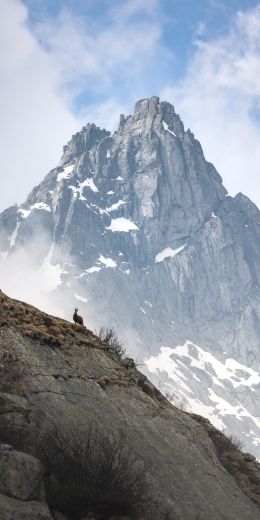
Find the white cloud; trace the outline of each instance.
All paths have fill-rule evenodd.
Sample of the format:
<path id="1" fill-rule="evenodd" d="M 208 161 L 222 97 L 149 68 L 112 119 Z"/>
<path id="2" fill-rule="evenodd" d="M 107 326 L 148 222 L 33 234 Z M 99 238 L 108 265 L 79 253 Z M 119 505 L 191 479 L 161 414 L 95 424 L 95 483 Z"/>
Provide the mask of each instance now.
<path id="1" fill-rule="evenodd" d="M 145 2 L 142 0 L 129 0 L 122 3 L 121 1 L 114 2 L 114 6 L 111 8 L 111 12 L 114 18 L 115 19 L 119 19 L 120 23 L 124 20 L 130 18 L 128 17 L 137 14 L 144 13 L 152 16 L 157 15 L 160 8 L 160 4 L 159 0 L 149 0 Z"/>
<path id="2" fill-rule="evenodd" d="M 66 8 L 62 9 L 56 18 L 44 20 L 33 28 L 38 39 L 41 40 L 51 54 L 57 65 L 62 71 L 65 87 L 69 84 L 75 95 L 85 89 L 89 92 L 93 91 L 95 95 L 100 94 L 108 96 L 109 91 L 113 97 L 115 91 L 122 98 L 123 93 L 118 84 L 127 84 L 127 91 L 133 98 L 135 90 L 144 82 L 144 71 L 153 63 L 157 56 L 164 54 L 164 58 L 171 54 L 159 44 L 162 32 L 163 20 L 159 13 L 160 0 L 150 0 L 145 4 L 139 0 L 129 0 L 125 2 L 114 2 L 104 14 L 106 23 L 99 19 L 95 24 L 93 19 L 76 15 Z M 147 86 L 147 76 L 145 82 Z"/>
<path id="3" fill-rule="evenodd" d="M 64 257 L 57 260 L 53 264 L 53 246 L 50 247 L 49 239 L 40 227 L 36 239 L 28 248 L 18 248 L 4 258 L 0 258 L 0 285 L 2 290 L 9 296 L 13 298 L 21 299 L 46 311 L 60 316 L 64 316 L 64 308 L 63 303 L 67 301 L 64 295 L 64 288 L 61 288 L 61 296 L 59 300 L 55 290 L 60 286 L 63 271 L 62 264 Z M 38 260 L 35 255 L 35 252 L 39 253 Z M 43 258 L 43 262 L 39 263 L 39 258 Z"/>
<path id="4" fill-rule="evenodd" d="M 201 141 L 207 159 L 213 162 L 222 175 L 226 186 L 233 195 L 241 190 L 260 206 L 260 53 L 260 6 L 252 10 L 237 13 L 228 34 L 217 39 L 206 41 L 198 40 L 196 50 L 192 58 L 185 77 L 181 83 L 173 86 L 169 85 L 162 91 L 161 96 L 165 99 L 172 101 L 185 123 L 196 133 L 196 137 Z"/>
<path id="5" fill-rule="evenodd" d="M 172 63 L 173 54 L 161 45 L 160 41 L 165 21 L 160 10 L 160 0 L 150 0 L 145 3 L 140 0 L 132 0 L 109 3 L 105 16 L 106 23 L 78 17 L 65 9 L 59 12 L 57 18 L 45 19 L 31 31 L 27 25 L 27 10 L 21 0 L 0 0 L 1 15 L 0 24 L 0 62 L 2 73 L 0 86 L 1 106 L 0 128 L 1 148 L 1 180 L 0 209 L 16 201 L 21 202 L 29 192 L 58 161 L 64 144 L 85 122 L 92 121 L 103 127 L 115 130 L 120 112 L 129 113 L 135 100 L 157 93 L 150 90 L 156 85 L 154 68 L 157 63 L 161 74 L 161 62 L 169 69 Z M 250 11 L 238 13 L 227 35 L 218 39 L 205 41 L 198 39 L 185 79 L 179 84 L 166 86 L 160 96 L 173 102 L 186 125 L 190 126 L 202 144 L 207 158 L 214 163 L 224 178 L 224 182 L 232 194 L 242 191 L 260 204 L 260 177 L 258 172 L 260 161 L 260 6 Z M 76 97 L 83 94 L 83 101 L 77 107 L 77 116 L 72 115 Z M 205 33 L 202 26 L 197 33 L 197 38 Z"/>
<path id="6" fill-rule="evenodd" d="M 0 0 L 1 17 L 0 22 L 0 41 L 1 55 L 0 59 L 1 73 L 0 91 L 1 105 L 0 129 L 1 149 L 1 180 L 0 207 L 4 208 L 13 202 L 23 200 L 27 194 L 57 162 L 62 151 L 62 147 L 79 124 L 67 108 L 58 94 L 58 85 L 59 79 L 58 72 L 50 56 L 42 50 L 26 26 L 27 10 L 19 0 Z"/>
<path id="7" fill-rule="evenodd" d="M 102 128 L 114 130 L 117 129 L 119 122 L 119 115 L 128 113 L 129 107 L 127 103 L 123 104 L 119 101 L 110 97 L 109 99 L 105 101 L 98 104 L 94 104 L 89 106 L 85 109 L 81 111 L 81 117 L 90 121 L 93 121 L 98 126 Z"/>

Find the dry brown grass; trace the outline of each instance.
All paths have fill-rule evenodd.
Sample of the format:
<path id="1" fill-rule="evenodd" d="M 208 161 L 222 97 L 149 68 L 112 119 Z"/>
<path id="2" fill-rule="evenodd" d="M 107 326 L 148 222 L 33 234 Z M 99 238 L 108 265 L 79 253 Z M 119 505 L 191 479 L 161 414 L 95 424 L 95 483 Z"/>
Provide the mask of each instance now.
<path id="1" fill-rule="evenodd" d="M 165 399 L 159 390 L 143 375 L 137 371 L 134 361 L 130 358 L 122 359 L 122 347 L 113 329 L 106 329 L 108 343 L 104 343 L 104 338 L 100 339 L 82 325 L 72 323 L 47 314 L 28 304 L 10 298 L 0 291 L 0 328 L 6 326 L 21 333 L 26 337 L 43 345 L 45 344 L 54 349 L 59 349 L 66 352 L 75 346 L 86 348 L 96 348 L 107 351 L 108 355 L 120 363 L 120 373 L 117 375 L 111 374 L 100 377 L 96 381 L 103 389 L 108 385 L 119 385 L 123 386 L 136 385 L 148 396 L 157 401 L 164 401 Z M 5 384 L 10 385 L 9 378 Z"/>
<path id="2" fill-rule="evenodd" d="M 110 376 L 104 375 L 106 376 L 102 376 L 95 381 L 97 383 L 103 388 L 110 384 L 125 386 L 127 386 L 130 384 L 132 384 L 127 380 L 121 379 L 115 376 Z"/>
<path id="3" fill-rule="evenodd" d="M 64 350 L 68 350 L 72 345 L 84 346 L 101 347 L 101 343 L 94 335 L 94 334 L 83 326 L 66 321 L 44 313 L 30 305 L 10 298 L 0 291 L 0 326 L 8 326 L 20 332 L 25 336 L 40 343 L 47 344 L 53 348 L 58 348 Z"/>

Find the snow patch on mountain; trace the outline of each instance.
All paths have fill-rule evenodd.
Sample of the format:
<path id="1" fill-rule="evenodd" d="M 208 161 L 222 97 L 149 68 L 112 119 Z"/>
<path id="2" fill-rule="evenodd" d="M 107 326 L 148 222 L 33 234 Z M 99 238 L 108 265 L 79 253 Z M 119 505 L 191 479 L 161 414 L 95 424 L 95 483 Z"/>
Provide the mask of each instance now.
<path id="1" fill-rule="evenodd" d="M 33 210 L 43 210 L 49 212 L 51 212 L 51 210 L 50 206 L 43 202 L 39 202 L 32 205 L 28 208 L 30 209 L 20 208 L 18 209 L 17 214 L 21 215 L 22 219 L 27 219 Z"/>
<path id="2" fill-rule="evenodd" d="M 19 210 L 18 208 L 17 214 L 20 214 L 23 219 L 25 219 L 30 215 L 31 211 L 31 209 L 27 210 L 29 209 L 20 208 Z"/>
<path id="3" fill-rule="evenodd" d="M 36 203 L 30 207 L 31 212 L 33 209 L 44 210 L 50 212 L 51 212 L 51 210 L 50 206 L 43 202 L 38 202 L 40 203 Z"/>
<path id="4" fill-rule="evenodd" d="M 19 228 L 21 224 L 21 223 L 22 222 L 17 220 L 16 226 L 13 232 L 10 237 L 10 243 L 9 241 L 10 247 L 11 248 L 15 246 L 15 245 L 18 232 Z"/>
<path id="5" fill-rule="evenodd" d="M 166 371 L 171 377 L 176 367 L 176 363 L 174 360 L 178 359 L 178 363 L 185 361 L 184 365 L 201 370 L 209 376 L 216 385 L 223 386 L 222 381 L 229 381 L 236 390 L 241 385 L 250 387 L 254 391 L 253 387 L 260 384 L 260 374 L 251 368 L 247 367 L 233 359 L 227 357 L 223 362 L 218 360 L 215 356 L 188 340 L 184 345 L 179 345 L 175 348 L 169 347 L 161 347 L 160 352 L 157 356 L 153 356 L 145 362 L 152 373 L 157 370 Z"/>
<path id="6" fill-rule="evenodd" d="M 162 122 L 163 124 L 164 129 L 170 133 L 175 137 L 176 137 L 175 131 L 174 133 L 172 130 L 171 131 L 165 121 Z"/>
<path id="7" fill-rule="evenodd" d="M 165 249 L 156 255 L 155 260 L 156 263 L 162 262 L 167 258 L 172 258 L 182 251 L 185 248 L 186 244 L 183 245 L 176 249 L 173 249 L 170 247 L 165 248 Z"/>
<path id="8" fill-rule="evenodd" d="M 108 213 L 115 211 L 120 207 L 126 204 L 126 202 L 120 199 L 119 201 L 113 204 L 105 209 L 100 209 L 100 212 L 101 214 Z"/>
<path id="9" fill-rule="evenodd" d="M 93 192 L 97 192 L 99 191 L 97 187 L 94 182 L 93 178 L 87 178 L 87 179 L 83 181 L 83 182 L 79 184 L 80 195 L 82 195 L 83 190 L 85 187 L 90 188 Z"/>
<path id="10" fill-rule="evenodd" d="M 187 340 L 184 344 L 174 347 L 161 347 L 159 354 L 151 357 L 144 362 L 151 374 L 156 375 L 166 376 L 169 386 L 187 399 L 191 411 L 208 417 L 215 426 L 220 429 L 227 429 L 231 418 L 237 422 L 237 426 L 240 436 L 250 436 L 253 445 L 260 445 L 260 436 L 256 436 L 256 431 L 260 431 L 260 417 L 250 413 L 250 407 L 243 402 L 244 387 L 247 387 L 252 399 L 260 382 L 260 374 L 256 371 L 231 358 L 219 360 L 213 355 L 191 341 Z M 248 432 L 250 424 L 253 428 L 252 433 Z"/>
<path id="11" fill-rule="evenodd" d="M 131 220 L 124 218 L 126 217 L 121 217 L 116 219 L 112 219 L 111 222 L 110 226 L 106 227 L 106 229 L 110 230 L 113 232 L 128 232 L 132 230 L 137 230 L 139 229 L 136 224 L 134 224 Z"/>
<path id="12" fill-rule="evenodd" d="M 68 179 L 71 175 L 73 171 L 74 167 L 74 165 L 69 165 L 63 169 L 63 172 L 59 173 L 57 177 L 57 182 L 59 182 L 65 179 Z"/>
<path id="13" fill-rule="evenodd" d="M 101 269 L 102 268 L 97 266 L 93 266 L 89 268 L 84 271 L 83 276 L 86 273 L 93 274 L 91 273 L 99 272 Z"/>
<path id="14" fill-rule="evenodd" d="M 108 267 L 113 268 L 114 268 L 118 265 L 117 264 L 114 260 L 110 258 L 106 258 L 102 255 L 100 255 L 98 260 L 108 268 Z"/>
<path id="15" fill-rule="evenodd" d="M 97 187 L 94 182 L 93 178 L 88 178 L 83 181 L 84 182 L 78 183 L 78 187 L 73 186 L 73 185 L 68 186 L 68 189 L 71 189 L 73 193 L 75 199 L 78 195 L 79 200 L 83 201 L 87 201 L 86 197 L 83 196 L 83 192 L 84 188 L 89 188 L 95 193 L 99 191 Z M 91 209 L 92 209 L 88 204 L 87 206 Z M 97 212 L 93 210 L 96 214 Z M 93 206 L 97 207 L 96 205 Z"/>

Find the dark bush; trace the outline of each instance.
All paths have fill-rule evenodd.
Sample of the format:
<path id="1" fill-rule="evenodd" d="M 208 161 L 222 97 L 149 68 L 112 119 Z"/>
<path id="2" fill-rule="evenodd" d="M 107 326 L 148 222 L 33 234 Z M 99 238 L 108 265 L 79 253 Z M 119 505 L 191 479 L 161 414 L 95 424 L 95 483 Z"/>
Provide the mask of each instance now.
<path id="1" fill-rule="evenodd" d="M 235 436 L 234 435 L 230 435 L 228 438 L 228 439 L 230 442 L 233 450 L 238 451 L 242 451 L 243 449 L 243 445 L 242 441 Z"/>
<path id="2" fill-rule="evenodd" d="M 120 433 L 103 433 L 100 429 L 93 425 L 85 429 L 77 425 L 63 427 L 56 425 L 41 435 L 37 442 L 38 456 L 42 461 L 47 471 L 48 476 L 46 480 L 47 500 L 51 509 L 56 509 L 62 512 L 70 519 L 78 520 L 90 510 L 102 515 L 104 519 L 112 515 L 122 515 L 135 516 L 136 512 L 140 512 L 146 501 L 148 490 L 145 473 L 144 463 L 134 455 L 132 449 L 126 446 L 125 437 Z M 152 502 L 150 498 L 147 502 Z"/>
<path id="3" fill-rule="evenodd" d="M 102 343 L 106 343 L 110 348 L 118 357 L 122 358 L 125 354 L 126 352 L 119 338 L 117 333 L 113 327 L 106 327 L 104 326 L 100 328 L 98 335 Z"/>
<path id="4" fill-rule="evenodd" d="M 242 449 L 242 442 L 234 436 L 233 435 L 229 436 L 225 436 L 223 433 L 219 432 L 216 430 L 212 430 L 209 435 L 212 439 L 217 449 L 219 455 L 221 456 L 225 453 L 235 451 L 241 451 Z"/>

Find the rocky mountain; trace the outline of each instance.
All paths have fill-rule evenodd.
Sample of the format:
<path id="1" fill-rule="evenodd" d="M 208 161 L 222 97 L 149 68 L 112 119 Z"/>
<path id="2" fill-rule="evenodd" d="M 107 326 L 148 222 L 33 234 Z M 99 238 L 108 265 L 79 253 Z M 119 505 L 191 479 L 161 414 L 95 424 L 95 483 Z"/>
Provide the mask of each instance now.
<path id="1" fill-rule="evenodd" d="M 111 344 L 103 342 L 88 329 L 46 314 L 33 307 L 0 293 L 0 520 L 210 520 L 259 520 L 260 466 L 250 454 L 241 452 L 234 444 L 202 417 L 188 414 L 172 406 L 165 398 L 136 367 L 131 359 L 119 356 Z"/>
<path id="2" fill-rule="evenodd" d="M 78 305 L 89 327 L 96 329 L 103 325 L 114 325 L 131 355 L 144 363 L 143 369 L 156 384 L 161 383 L 164 389 L 186 399 L 192 412 L 205 414 L 216 427 L 236 435 L 247 449 L 260 456 L 260 418 L 259 413 L 260 379 L 259 371 L 260 347 L 260 216 L 258 208 L 244 195 L 229 196 L 216 169 L 204 157 L 202 148 L 190 130 L 186 131 L 173 106 L 154 97 L 136 102 L 133 116 L 120 116 L 119 129 L 113 134 L 89 124 L 76 134 L 64 148 L 61 161 L 29 195 L 24 205 L 10 207 L 0 215 L 1 287 L 14 295 L 28 299 L 34 289 L 31 301 L 47 309 L 51 301 L 55 314 L 69 318 L 74 307 Z"/>

